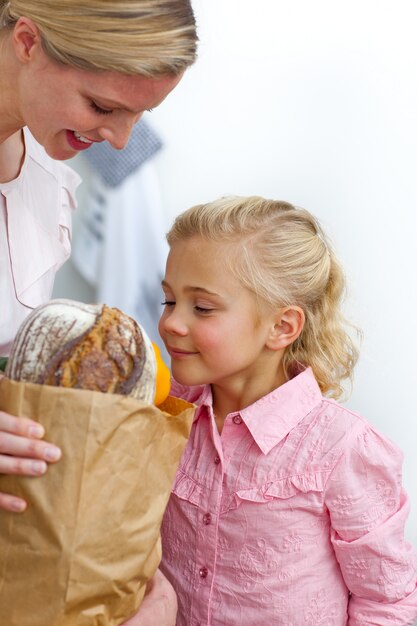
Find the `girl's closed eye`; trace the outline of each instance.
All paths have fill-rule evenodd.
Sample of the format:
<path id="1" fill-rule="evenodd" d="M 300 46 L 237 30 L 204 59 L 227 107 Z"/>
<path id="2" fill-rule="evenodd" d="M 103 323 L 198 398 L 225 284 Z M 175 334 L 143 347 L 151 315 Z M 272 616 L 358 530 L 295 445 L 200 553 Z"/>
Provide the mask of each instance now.
<path id="1" fill-rule="evenodd" d="M 214 312 L 215 309 L 212 307 L 206 306 L 196 305 L 195 304 L 194 309 L 198 314 L 206 315 L 211 313 Z"/>
<path id="2" fill-rule="evenodd" d="M 165 300 L 161 302 L 161 305 L 164 306 L 173 306 L 175 305 L 175 301 L 171 300 L 170 301 L 167 297 Z"/>

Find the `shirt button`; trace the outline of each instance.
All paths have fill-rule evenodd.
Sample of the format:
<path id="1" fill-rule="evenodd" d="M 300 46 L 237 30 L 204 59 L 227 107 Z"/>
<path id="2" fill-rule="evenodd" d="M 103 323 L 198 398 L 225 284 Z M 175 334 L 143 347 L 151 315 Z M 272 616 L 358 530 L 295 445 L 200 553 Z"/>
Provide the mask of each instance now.
<path id="1" fill-rule="evenodd" d="M 201 569 L 200 567 L 199 574 L 202 579 L 206 578 L 208 574 L 208 569 L 206 567 L 202 567 Z"/>
<path id="2" fill-rule="evenodd" d="M 219 456 L 215 456 L 214 461 L 215 464 L 219 464 L 220 462 L 220 458 Z"/>
<path id="3" fill-rule="evenodd" d="M 235 415 L 233 418 L 233 422 L 236 424 L 241 424 L 242 422 L 242 417 L 241 419 L 240 415 Z"/>
<path id="4" fill-rule="evenodd" d="M 209 525 L 211 523 L 212 519 L 212 517 L 210 513 L 205 513 L 203 517 L 203 522 L 205 525 Z"/>

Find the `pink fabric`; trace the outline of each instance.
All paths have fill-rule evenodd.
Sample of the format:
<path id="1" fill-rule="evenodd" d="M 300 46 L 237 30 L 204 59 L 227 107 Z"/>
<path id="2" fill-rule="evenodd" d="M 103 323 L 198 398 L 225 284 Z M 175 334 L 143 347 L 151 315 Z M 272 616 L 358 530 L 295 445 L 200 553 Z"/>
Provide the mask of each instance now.
<path id="1" fill-rule="evenodd" d="M 228 415 L 220 437 L 212 413 L 210 386 L 187 389 L 173 383 L 173 393 L 199 404 L 190 439 L 180 465 L 162 527 L 163 551 L 162 569 L 177 591 L 179 602 L 178 626 L 345 626 L 389 626 L 411 624 L 417 617 L 416 554 L 402 536 L 408 509 L 407 498 L 401 487 L 401 453 L 396 446 L 378 433 L 360 416 L 323 397 L 310 368 L 254 404 L 237 413 Z"/>
<path id="2" fill-rule="evenodd" d="M 74 192 L 81 179 L 76 173 L 63 163 L 52 160 L 25 128 L 24 132 L 25 146 L 25 160 L 19 175 L 14 181 L 0 184 L 0 346 L 0 355 L 7 355 L 19 325 L 30 311 L 50 298 L 56 272 L 70 255 L 71 223 L 71 214 L 76 205 Z"/>

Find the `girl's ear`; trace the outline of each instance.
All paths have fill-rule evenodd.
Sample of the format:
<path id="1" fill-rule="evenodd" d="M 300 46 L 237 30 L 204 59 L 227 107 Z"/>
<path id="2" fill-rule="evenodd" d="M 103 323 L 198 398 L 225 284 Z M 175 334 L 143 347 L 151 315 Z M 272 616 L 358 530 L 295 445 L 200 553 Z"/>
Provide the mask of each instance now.
<path id="1" fill-rule="evenodd" d="M 35 51 L 41 47 L 41 36 L 38 28 L 30 18 L 24 17 L 20 17 L 15 24 L 13 31 L 13 44 L 17 58 L 23 63 L 30 61 Z"/>
<path id="2" fill-rule="evenodd" d="M 305 315 L 302 309 L 297 306 L 283 307 L 276 314 L 268 338 L 266 345 L 269 348 L 273 350 L 282 350 L 295 341 L 301 333 L 303 329 L 305 321 Z"/>

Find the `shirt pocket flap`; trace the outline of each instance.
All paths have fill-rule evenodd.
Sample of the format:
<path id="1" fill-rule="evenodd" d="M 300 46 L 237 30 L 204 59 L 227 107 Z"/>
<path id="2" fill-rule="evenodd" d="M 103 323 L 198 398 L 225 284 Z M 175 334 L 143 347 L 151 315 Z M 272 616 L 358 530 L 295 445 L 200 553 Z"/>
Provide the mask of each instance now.
<path id="1" fill-rule="evenodd" d="M 263 503 L 276 499 L 289 499 L 301 493 L 318 492 L 323 492 L 328 474 L 328 472 L 318 471 L 299 475 L 295 475 L 287 477 L 274 481 L 266 483 L 260 487 L 236 491 L 233 499 L 229 504 L 228 510 L 238 507 L 244 501 Z"/>
<path id="2" fill-rule="evenodd" d="M 174 494 L 181 499 L 189 502 L 197 506 L 201 507 L 201 503 L 204 502 L 203 492 L 205 487 L 190 477 L 180 469 L 178 469 L 172 492 Z"/>

